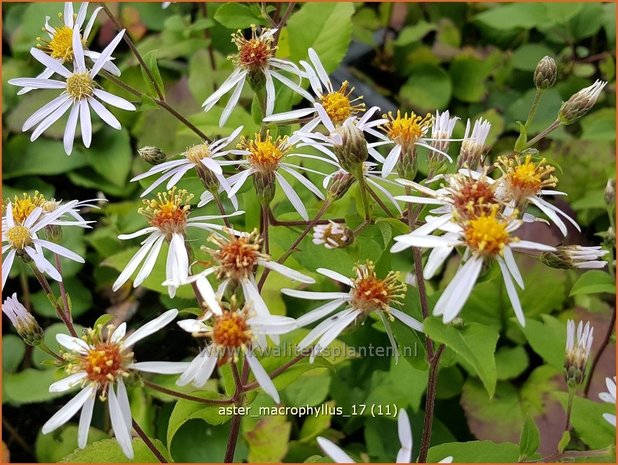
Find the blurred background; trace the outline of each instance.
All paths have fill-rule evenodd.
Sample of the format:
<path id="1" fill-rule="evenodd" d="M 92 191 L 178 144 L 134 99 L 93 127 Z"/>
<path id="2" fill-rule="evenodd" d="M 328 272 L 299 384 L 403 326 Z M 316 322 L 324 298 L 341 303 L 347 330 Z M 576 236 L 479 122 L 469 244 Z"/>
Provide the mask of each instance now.
<path id="1" fill-rule="evenodd" d="M 555 201 L 581 223 L 583 232 L 571 231 L 565 243 L 597 245 L 609 226 L 603 192 L 608 179 L 615 177 L 615 3 L 412 3 L 355 3 L 298 3 L 282 34 L 278 55 L 295 61 L 305 58 L 308 46 L 315 47 L 335 81 L 349 80 L 367 104 L 423 114 L 447 109 L 462 119 L 484 117 L 492 123 L 490 157 L 510 152 L 518 135 L 517 122 L 525 120 L 535 92 L 532 75 L 538 60 L 549 54 L 558 64 L 558 84 L 546 91 L 529 134 L 541 131 L 554 120 L 562 101 L 597 79 L 610 81 L 590 114 L 575 124 L 555 131 L 538 146 L 542 154 L 558 166 L 559 187 L 569 197 Z M 9 78 L 36 76 L 42 69 L 28 52 L 36 43 L 47 15 L 56 23 L 63 3 L 6 3 L 2 5 L 3 34 L 2 111 L 2 184 L 4 201 L 27 191 L 61 199 L 108 198 L 102 209 L 86 213 L 99 224 L 91 231 L 66 229 L 63 244 L 88 259 L 85 265 L 66 261 L 64 271 L 76 321 L 86 327 L 107 311 L 119 322 L 133 318 L 145 321 L 167 307 L 182 307 L 186 292 L 172 303 L 153 277 L 143 288 L 112 294 L 110 286 L 132 252 L 116 236 L 143 227 L 143 218 L 137 214 L 143 187 L 128 180 L 148 167 L 136 154 L 139 147 L 156 146 L 173 156 L 200 139 L 146 98 L 141 102 L 106 80 L 102 86 L 141 105 L 137 112 L 113 111 L 124 127 L 119 131 L 95 123 L 92 147 L 87 150 L 78 142 L 69 158 L 62 147 L 63 120 L 32 144 L 20 128 L 27 117 L 49 100 L 54 91 L 35 91 L 19 97 Z M 492 400 L 465 363 L 448 353 L 440 373 L 434 443 L 480 439 L 517 442 L 525 417 L 534 417 L 542 432 L 541 452 L 551 452 L 560 438 L 564 398 L 554 394 L 560 387 L 565 318 L 590 319 L 595 327 L 594 353 L 603 350 L 588 391 L 589 402 L 575 408 L 573 422 L 581 448 L 603 447 L 612 431 L 603 427 L 596 401 L 606 376 L 615 375 L 615 344 L 610 323 L 614 302 L 607 294 L 568 294 L 578 274 L 545 268 L 531 261 L 526 270 L 526 289 L 521 298 L 531 323 L 522 331 L 510 320 L 511 312 L 498 280 L 489 279 L 478 286 L 466 307 L 470 320 L 486 323 L 501 334 L 495 356 L 499 382 Z M 143 55 L 158 63 L 168 101 L 210 137 L 225 135 L 242 123 L 247 134 L 258 128 L 251 115 L 251 94 L 248 88 L 225 128 L 217 127 L 221 107 L 204 114 L 200 106 L 234 68 L 226 56 L 236 51 L 229 34 L 253 24 L 268 25 L 264 17 L 279 8 L 272 4 L 174 3 L 164 10 L 159 3 L 109 3 Z M 75 449 L 75 423 L 51 436 L 40 436 L 40 426 L 65 401 L 47 391 L 56 371 L 43 363 L 49 356 L 30 350 L 5 322 L 3 332 L 3 440 L 14 461 L 58 461 Z M 420 436 L 426 373 L 419 359 L 395 364 L 389 359 L 343 360 L 336 373 L 321 371 L 286 387 L 284 397 L 288 405 L 317 405 L 328 400 L 349 409 L 353 403 L 407 405 L 416 438 Z M 346 448 L 366 450 L 371 461 L 391 461 L 398 447 L 391 419 L 364 417 L 327 417 L 319 420 L 284 418 L 261 420 L 247 418 L 237 457 L 263 461 L 301 461 L 319 452 L 312 438 L 332 428 L 346 435 Z M 149 434 L 169 443 L 175 461 L 219 461 L 223 456 L 228 424 L 218 426 L 197 414 L 171 434 L 167 427 L 174 406 L 169 399 L 136 388 L 132 393 L 132 410 Z M 15 266 L 3 295 L 17 292 L 47 330 L 46 339 L 52 347 L 55 334 L 63 328 L 26 268 Z M 190 338 L 173 328 L 137 349 L 137 358 L 180 360 L 195 350 Z M 296 264 L 308 269 L 332 261 L 379 257 L 384 248 L 379 230 L 368 243 L 344 256 L 317 248 Z M 123 81 L 146 91 L 143 75 L 123 42 L 115 54 Z M 91 49 L 102 50 L 116 30 L 102 11 L 91 36 Z M 368 324 L 343 339 L 352 346 L 387 339 L 382 332 Z M 536 225 L 525 232 L 536 240 L 556 243 L 563 238 L 548 226 Z M 292 317 L 306 309 L 281 298 L 275 280 L 269 297 Z M 91 441 L 104 438 L 110 426 L 102 411 L 97 411 Z M 403 258 L 394 258 L 382 266 L 410 270 Z M 198 179 L 189 177 L 182 185 L 199 193 Z M 243 227 L 257 226 L 257 215 L 248 213 Z M 251 192 L 244 193 L 240 203 L 250 212 Z M 282 219 L 291 210 L 287 205 L 274 205 Z M 465 124 L 458 123 L 454 136 L 462 138 Z M 343 214 L 354 201 L 349 198 L 339 208 Z M 447 279 L 456 267 L 453 261 L 444 273 Z M 280 232 L 284 242 L 295 233 Z M 417 306 L 410 295 L 405 303 Z"/>

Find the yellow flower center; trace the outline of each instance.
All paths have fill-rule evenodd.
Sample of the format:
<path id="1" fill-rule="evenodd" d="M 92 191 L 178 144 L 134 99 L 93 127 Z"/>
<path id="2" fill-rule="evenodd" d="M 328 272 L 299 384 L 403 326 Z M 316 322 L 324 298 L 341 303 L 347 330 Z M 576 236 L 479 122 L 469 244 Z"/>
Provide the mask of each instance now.
<path id="1" fill-rule="evenodd" d="M 430 113 L 423 117 L 419 116 L 412 112 L 408 117 L 408 112 L 403 114 L 403 117 L 398 109 L 396 118 L 390 113 L 382 116 L 391 120 L 383 125 L 385 132 L 389 138 L 404 147 L 409 147 L 425 134 L 431 126 L 433 122 L 433 117 Z"/>
<path id="2" fill-rule="evenodd" d="M 213 340 L 215 344 L 228 349 L 237 349 L 243 346 L 249 345 L 251 341 L 251 334 L 249 326 L 246 321 L 246 314 L 243 312 L 232 312 L 225 310 L 222 316 L 218 317 L 213 327 Z"/>
<path id="3" fill-rule="evenodd" d="M 103 385 L 109 382 L 113 382 L 117 377 L 122 376 L 125 372 L 125 360 L 119 345 L 115 343 L 105 342 L 99 342 L 96 346 L 83 355 L 81 360 L 82 368 L 86 373 L 89 380 Z"/>
<path id="4" fill-rule="evenodd" d="M 218 275 L 220 279 L 227 278 L 235 280 L 239 280 L 247 278 L 253 271 L 259 259 L 267 259 L 268 257 L 260 252 L 261 244 L 261 240 L 257 231 L 253 231 L 251 234 L 243 236 L 237 237 L 232 236 L 228 239 L 219 236 L 213 235 L 210 240 L 218 245 L 220 249 L 206 249 L 217 261 L 219 265 Z"/>
<path id="5" fill-rule="evenodd" d="M 32 195 L 30 195 L 25 193 L 20 197 L 15 196 L 11 203 L 12 203 L 12 213 L 15 224 L 22 224 L 31 213 L 38 207 L 43 207 L 46 201 L 44 197 L 37 191 Z"/>
<path id="6" fill-rule="evenodd" d="M 557 180 L 552 174 L 555 170 L 553 166 L 547 165 L 544 159 L 534 163 L 531 156 L 527 155 L 523 161 L 519 158 L 514 159 L 503 156 L 498 159 L 497 165 L 503 172 L 507 182 L 507 186 L 512 197 L 517 201 L 521 201 L 530 196 L 537 195 L 543 188 L 556 186 Z"/>
<path id="7" fill-rule="evenodd" d="M 371 262 L 367 262 L 366 264 L 355 266 L 357 277 L 353 282 L 353 286 L 351 290 L 352 297 L 351 302 L 352 306 L 367 313 L 376 310 L 380 310 L 387 311 L 392 304 L 400 302 L 400 300 L 405 294 L 406 286 L 399 281 L 399 273 L 390 271 L 384 279 L 378 278 L 375 272 L 375 265 Z"/>
<path id="8" fill-rule="evenodd" d="M 186 158 L 190 161 L 195 164 L 200 164 L 202 159 L 211 157 L 210 147 L 208 143 L 201 143 L 203 144 L 198 144 L 191 147 L 186 150 L 185 154 Z"/>
<path id="9" fill-rule="evenodd" d="M 90 96 L 93 94 L 94 86 L 94 82 L 89 73 L 87 72 L 80 73 L 75 73 L 68 77 L 66 81 L 66 93 L 75 100 L 79 100 Z"/>
<path id="10" fill-rule="evenodd" d="M 239 148 L 250 152 L 247 156 L 249 163 L 258 170 L 264 172 L 273 172 L 278 168 L 281 161 L 289 150 L 287 137 L 278 137 L 274 140 L 268 131 L 266 135 L 263 139 L 261 134 L 256 134 L 254 139 L 250 140 L 244 139 L 239 143 Z"/>
<path id="11" fill-rule="evenodd" d="M 23 250 L 27 246 L 32 245 L 32 240 L 30 230 L 24 226 L 18 225 L 8 229 L 6 233 L 9 244 L 15 249 L 19 250 Z"/>
<path id="12" fill-rule="evenodd" d="M 235 43 L 238 49 L 238 54 L 232 58 L 241 67 L 251 70 L 265 69 L 268 65 L 268 60 L 274 56 L 276 49 L 273 36 L 268 29 L 264 29 L 258 36 L 257 31 L 257 27 L 253 25 L 250 39 L 245 38 L 240 30 L 232 35 L 232 42 Z"/>
<path id="13" fill-rule="evenodd" d="M 148 200 L 144 200 L 145 207 L 140 208 L 139 212 L 147 218 L 152 226 L 156 227 L 167 234 L 183 232 L 190 212 L 190 205 L 189 203 L 193 196 L 185 190 L 177 190 L 175 186 L 170 191 L 158 194 L 156 199 Z"/>
<path id="14" fill-rule="evenodd" d="M 467 245 L 476 252 L 483 255 L 490 256 L 501 255 L 505 246 L 512 240 L 507 229 L 507 223 L 496 218 L 497 209 L 495 209 L 489 214 L 484 214 L 467 222 L 464 229 L 464 235 Z"/>
<path id="15" fill-rule="evenodd" d="M 350 97 L 355 88 L 349 88 L 349 81 L 344 81 L 340 89 L 337 91 L 322 95 L 320 99 L 320 102 L 334 125 L 338 126 L 342 124 L 350 117 L 362 111 L 364 111 L 365 107 L 364 103 L 354 103 L 363 98 L 361 97 L 352 100 Z"/>
<path id="16" fill-rule="evenodd" d="M 48 52 L 54 59 L 60 59 L 64 62 L 73 60 L 73 52 L 72 43 L 73 29 L 65 25 L 59 28 L 56 28 L 51 39 L 47 45 Z"/>

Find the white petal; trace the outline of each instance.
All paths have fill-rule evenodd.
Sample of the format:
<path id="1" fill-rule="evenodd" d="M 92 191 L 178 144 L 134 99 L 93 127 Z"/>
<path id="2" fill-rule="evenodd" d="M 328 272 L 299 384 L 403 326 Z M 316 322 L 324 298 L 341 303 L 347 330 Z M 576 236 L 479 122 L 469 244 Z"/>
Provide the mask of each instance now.
<path id="1" fill-rule="evenodd" d="M 94 89 L 94 95 L 102 101 L 111 105 L 118 108 L 130 111 L 136 110 L 136 108 L 133 104 L 126 100 L 101 89 Z"/>
<path id="2" fill-rule="evenodd" d="M 242 279 L 241 284 L 245 300 L 251 307 L 254 312 L 258 315 L 263 316 L 267 316 L 271 314 L 259 291 L 254 281 L 250 279 Z"/>
<path id="3" fill-rule="evenodd" d="M 280 173 L 275 172 L 275 175 L 279 183 L 287 197 L 290 201 L 295 209 L 305 221 L 309 220 L 307 212 L 305 207 L 302 201 L 291 186 Z"/>
<path id="4" fill-rule="evenodd" d="M 331 87 L 330 80 L 327 73 L 322 64 L 317 54 L 313 48 L 308 48 L 308 56 L 310 60 L 313 67 L 321 81 L 324 85 L 327 88 Z"/>
<path id="5" fill-rule="evenodd" d="M 75 69 L 73 70 L 76 72 L 83 72 L 86 70 L 84 54 L 81 35 L 79 29 L 80 28 L 73 28 L 72 37 L 73 60 Z M 65 21 L 69 19 L 66 17 Z M 91 75 L 94 77 L 95 74 Z M 72 16 L 71 19 L 72 22 Z"/>
<path id="6" fill-rule="evenodd" d="M 93 98 L 89 98 L 88 101 L 90 105 L 97 115 L 106 123 L 113 128 L 118 130 L 121 129 L 121 125 L 114 115 L 95 99 Z"/>
<path id="7" fill-rule="evenodd" d="M 302 118 L 311 114 L 315 114 L 315 109 L 311 108 L 305 108 L 303 109 L 293 110 L 288 112 L 278 113 L 264 118 L 264 122 L 271 122 L 290 121 Z"/>
<path id="8" fill-rule="evenodd" d="M 434 312 L 438 312 L 440 308 L 445 324 L 451 321 L 458 315 L 468 298 L 477 280 L 483 265 L 483 259 L 478 257 L 471 257 L 457 273 L 437 303 Z M 443 298 L 446 294 L 447 298 Z"/>
<path id="9" fill-rule="evenodd" d="M 418 331 L 423 332 L 423 324 L 414 318 L 405 313 L 394 308 L 390 307 L 389 310 L 392 315 L 399 320 L 411 328 Z"/>
<path id="10" fill-rule="evenodd" d="M 266 316 L 256 316 L 249 319 L 247 321 L 253 331 L 254 330 L 265 335 L 278 334 L 285 334 L 293 330 L 298 328 L 297 322 L 292 318 L 286 316 L 272 315 Z"/>
<path id="11" fill-rule="evenodd" d="M 520 240 L 509 243 L 509 247 L 513 249 L 526 249 L 544 251 L 556 251 L 556 248 L 548 245 L 530 241 L 524 240 Z"/>
<path id="12" fill-rule="evenodd" d="M 233 110 L 236 106 L 239 100 L 242 90 L 244 86 L 245 80 L 244 75 L 243 78 L 237 83 L 235 88 L 227 103 L 225 108 L 221 115 L 219 122 L 220 127 L 224 126 Z"/>
<path id="13" fill-rule="evenodd" d="M 64 115 L 69 108 L 73 104 L 72 100 L 67 99 L 55 110 L 39 123 L 32 133 L 30 140 L 33 141 L 35 140 L 46 130 L 54 123 Z"/>
<path id="14" fill-rule="evenodd" d="M 267 68 L 264 72 L 265 78 L 266 100 L 265 116 L 271 115 L 274 109 L 275 97 L 276 93 L 272 76 L 269 70 Z"/>
<path id="15" fill-rule="evenodd" d="M 115 37 L 105 48 L 95 62 L 90 72 L 91 77 L 95 77 L 98 73 L 102 67 L 109 59 L 117 46 L 122 39 L 125 32 L 123 28 Z"/>
<path id="16" fill-rule="evenodd" d="M 70 99 L 64 94 L 60 95 L 42 107 L 34 113 L 25 121 L 21 131 L 27 131 L 37 124 L 49 115 L 58 108 L 65 102 Z"/>
<path id="17" fill-rule="evenodd" d="M 145 324 L 130 335 L 125 339 L 123 345 L 127 347 L 133 346 L 135 343 L 156 332 L 174 320 L 178 314 L 178 310 L 172 309 L 167 311 L 158 317 Z"/>
<path id="18" fill-rule="evenodd" d="M 157 362 L 154 361 L 150 362 L 138 362 L 130 364 L 129 368 L 144 372 L 162 374 L 180 374 L 184 372 L 189 367 L 190 363 L 184 362 Z"/>
<path id="19" fill-rule="evenodd" d="M 67 78 L 72 74 L 61 62 L 53 58 L 45 53 L 41 50 L 33 47 L 30 51 L 31 55 L 38 61 L 45 66 L 50 69 L 64 77 Z"/>
<path id="20" fill-rule="evenodd" d="M 161 235 L 157 232 L 153 233 L 144 241 L 142 246 L 130 260 L 114 283 L 111 289 L 115 292 L 126 282 L 137 268 L 153 246 L 155 242 Z"/>
<path id="21" fill-rule="evenodd" d="M 3 288 L 9 276 L 14 259 L 16 254 L 16 250 L 12 249 L 3 260 L 2 267 L 2 288 Z"/>
<path id="22" fill-rule="evenodd" d="M 293 280 L 304 283 L 311 284 L 315 283 L 314 279 L 303 274 L 291 268 L 273 261 L 269 260 L 265 260 L 259 259 L 258 262 L 259 264 Z"/>
<path id="23" fill-rule="evenodd" d="M 503 249 L 505 263 L 510 273 L 517 283 L 520 288 L 524 289 L 524 284 L 523 279 L 519 270 L 511 249 L 511 248 L 507 246 Z"/>
<path id="24" fill-rule="evenodd" d="M 157 238 L 153 245 L 150 249 L 142 265 L 140 270 L 134 280 L 133 286 L 135 287 L 140 286 L 143 282 L 151 273 L 154 268 L 157 259 L 161 250 L 164 240 L 165 242 L 165 237 L 166 236 L 162 235 Z"/>
<path id="25" fill-rule="evenodd" d="M 329 440 L 322 437 L 317 437 L 317 441 L 322 451 L 336 463 L 355 463 L 353 459 L 346 453 L 332 442 Z"/>
<path id="26" fill-rule="evenodd" d="M 319 268 L 315 271 L 334 280 L 351 287 L 353 283 L 351 279 L 335 271 L 324 268 Z"/>
<path id="27" fill-rule="evenodd" d="M 398 422 L 398 434 L 401 446 L 397 456 L 396 463 L 410 463 L 413 444 L 413 440 L 412 433 L 408 416 L 405 410 L 401 409 L 399 413 Z"/>
<path id="28" fill-rule="evenodd" d="M 90 346 L 83 340 L 79 338 L 70 336 L 65 334 L 56 334 L 56 341 L 65 348 L 71 351 L 76 352 L 80 354 L 86 354 L 90 350 Z"/>
<path id="29" fill-rule="evenodd" d="M 324 333 L 315 346 L 310 357 L 311 363 L 317 355 L 325 348 L 333 342 L 341 333 L 344 329 L 348 326 L 361 314 L 361 310 L 350 309 L 347 314 L 343 314 L 339 320 L 337 321 Z"/>
<path id="30" fill-rule="evenodd" d="M 83 258 L 68 249 L 64 247 L 46 240 L 40 239 L 34 239 L 34 242 L 42 247 L 47 249 L 57 254 L 70 259 L 77 262 L 81 263 L 85 262 Z"/>
<path id="31" fill-rule="evenodd" d="M 54 80 L 42 78 L 15 78 L 8 81 L 9 84 L 22 87 L 30 87 L 36 89 L 66 89 L 66 83 L 61 81 Z"/>
<path id="32" fill-rule="evenodd" d="M 88 375 L 84 372 L 78 372 L 51 384 L 49 388 L 49 392 L 63 392 L 71 389 L 80 384 L 83 379 Z"/>
<path id="33" fill-rule="evenodd" d="M 92 418 L 93 410 L 95 402 L 95 395 L 88 397 L 82 408 L 79 422 L 78 433 L 78 447 L 82 449 L 86 447 L 87 443 L 89 430 Z"/>
<path id="34" fill-rule="evenodd" d="M 92 137 L 92 132 L 90 111 L 87 100 L 81 100 L 79 103 L 80 113 L 79 120 L 80 118 L 82 141 L 86 148 L 90 148 Z"/>
<path id="35" fill-rule="evenodd" d="M 108 400 L 110 417 L 113 431 L 117 441 L 123 452 L 128 458 L 132 459 L 134 455 L 133 451 L 130 431 L 128 430 L 125 422 L 125 418 L 118 400 L 115 393 L 112 385 L 110 385 L 108 389 Z"/>
<path id="36" fill-rule="evenodd" d="M 335 292 L 322 292 L 304 291 L 293 289 L 284 288 L 280 290 L 283 294 L 294 297 L 311 300 L 321 300 L 344 299 L 349 299 L 349 293 Z"/>
<path id="37" fill-rule="evenodd" d="M 306 313 L 297 319 L 296 322 L 299 327 L 305 326 L 310 324 L 330 314 L 336 310 L 342 305 L 346 302 L 346 300 L 340 299 L 329 302 Z"/>
<path id="38" fill-rule="evenodd" d="M 89 397 L 94 396 L 96 390 L 94 385 L 90 385 L 81 391 L 49 419 L 42 427 L 42 433 L 47 434 L 53 431 L 67 422 L 80 410 Z"/>
<path id="39" fill-rule="evenodd" d="M 130 404 L 127 391 L 124 383 L 121 377 L 117 383 L 117 399 L 119 403 L 120 409 L 123 415 L 128 431 L 131 431 L 132 427 L 132 423 L 131 414 Z"/>
<path id="40" fill-rule="evenodd" d="M 515 287 L 511 278 L 511 275 L 506 265 L 502 259 L 498 258 L 498 262 L 503 278 L 506 289 L 510 300 L 517 318 L 521 326 L 525 328 L 525 317 Z"/>
<path id="41" fill-rule="evenodd" d="M 211 94 L 203 104 L 204 111 L 208 112 L 218 101 L 221 97 L 231 89 L 240 81 L 245 79 L 247 72 L 240 69 L 236 69 L 215 92 Z"/>
<path id="42" fill-rule="evenodd" d="M 391 173 L 398 161 L 401 153 L 401 145 L 396 144 L 390 151 L 386 158 L 386 159 L 382 168 L 382 177 L 387 177 Z"/>
<path id="43" fill-rule="evenodd" d="M 272 381 L 264 369 L 259 362 L 254 356 L 251 351 L 247 351 L 245 354 L 246 359 L 255 377 L 257 382 L 268 395 L 278 404 L 280 403 L 280 397 Z"/>

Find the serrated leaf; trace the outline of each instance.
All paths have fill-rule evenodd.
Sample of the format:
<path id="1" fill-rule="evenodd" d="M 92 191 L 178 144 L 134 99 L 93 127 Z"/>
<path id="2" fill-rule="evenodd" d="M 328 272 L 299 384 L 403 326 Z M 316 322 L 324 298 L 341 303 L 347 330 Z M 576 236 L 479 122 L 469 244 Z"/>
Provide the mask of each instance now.
<path id="1" fill-rule="evenodd" d="M 483 383 L 490 397 L 494 394 L 497 378 L 495 359 L 495 348 L 499 335 L 497 329 L 476 323 L 468 323 L 462 328 L 456 328 L 452 326 L 443 324 L 440 319 L 431 317 L 424 320 L 424 328 L 427 336 L 437 342 L 442 343 L 455 352 L 472 367 Z"/>

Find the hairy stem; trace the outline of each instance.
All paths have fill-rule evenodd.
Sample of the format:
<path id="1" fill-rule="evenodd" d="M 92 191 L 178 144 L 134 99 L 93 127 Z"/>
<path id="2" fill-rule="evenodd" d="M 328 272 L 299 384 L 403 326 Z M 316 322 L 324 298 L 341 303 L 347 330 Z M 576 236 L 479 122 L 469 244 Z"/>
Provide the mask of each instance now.
<path id="1" fill-rule="evenodd" d="M 533 102 L 530 108 L 528 116 L 524 126 L 527 130 L 528 129 L 533 120 L 539 105 L 541 98 L 543 94 L 544 90 L 542 89 L 537 88 Z"/>
<path id="2" fill-rule="evenodd" d="M 231 421 L 231 426 L 224 459 L 224 463 L 233 463 L 235 451 L 240 431 L 241 417 L 239 414 L 235 414 Z M 232 361 L 231 366 L 236 388 L 233 398 L 234 403 L 237 404 L 242 403 L 243 395 L 243 382 L 236 362 Z M 245 376 L 245 366 L 243 367 L 243 376 Z M 247 364 L 245 359 L 244 365 Z"/>
<path id="3" fill-rule="evenodd" d="M 171 396 L 181 399 L 209 405 L 222 405 L 234 403 L 233 399 L 207 399 L 195 396 L 174 390 L 164 387 L 145 379 L 142 379 L 143 384 L 147 387 L 154 390 L 165 394 Z"/>
<path id="4" fill-rule="evenodd" d="M 558 119 L 549 126 L 526 144 L 526 148 L 529 148 L 552 132 L 556 129 L 561 125 L 561 123 Z"/>
<path id="5" fill-rule="evenodd" d="M 137 422 L 133 418 L 132 423 L 133 428 L 137 434 L 144 443 L 157 459 L 161 463 L 168 463 L 167 459 L 163 455 L 154 444 L 141 428 Z"/>
<path id="6" fill-rule="evenodd" d="M 430 446 L 433 422 L 435 402 L 438 374 L 439 362 L 445 346 L 440 345 L 431 359 L 425 405 L 425 411 L 421 444 L 419 453 L 418 462 L 422 463 L 426 462 L 428 450 Z"/>
<path id="7" fill-rule="evenodd" d="M 73 322 L 72 318 L 71 309 L 69 305 L 68 296 L 65 287 L 64 282 L 60 280 L 59 287 L 61 296 L 67 321 Z M 60 256 L 58 254 L 54 254 L 55 266 L 60 275 L 62 276 L 62 268 Z"/>

